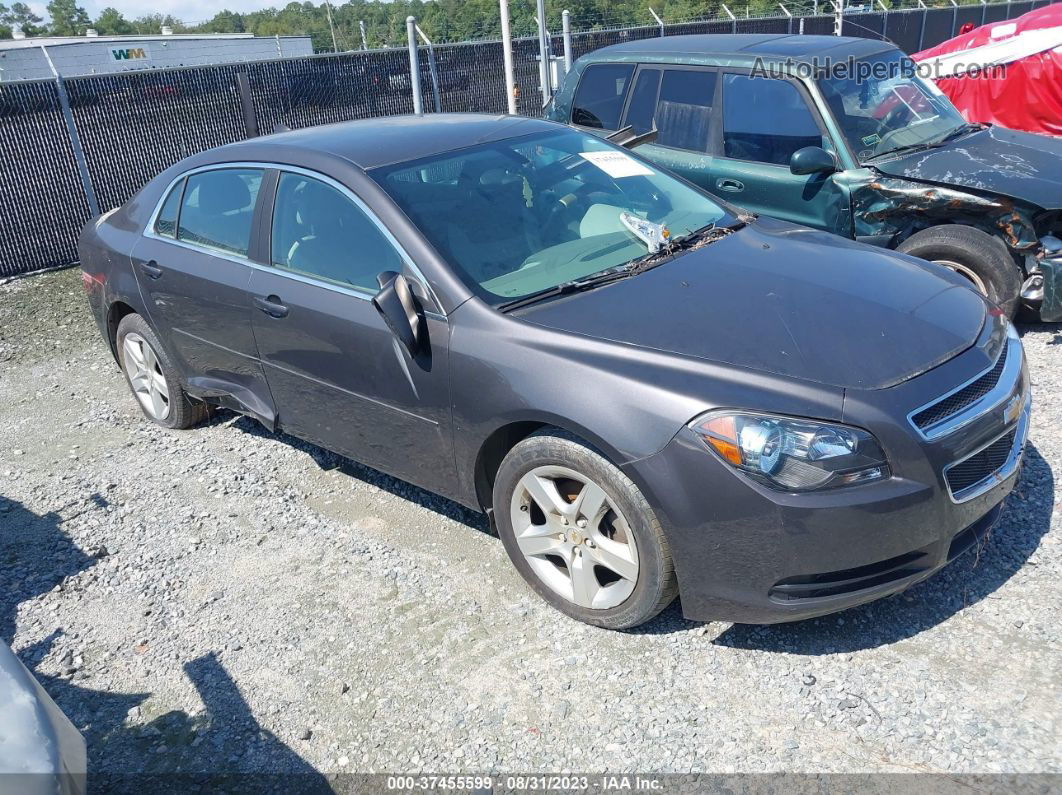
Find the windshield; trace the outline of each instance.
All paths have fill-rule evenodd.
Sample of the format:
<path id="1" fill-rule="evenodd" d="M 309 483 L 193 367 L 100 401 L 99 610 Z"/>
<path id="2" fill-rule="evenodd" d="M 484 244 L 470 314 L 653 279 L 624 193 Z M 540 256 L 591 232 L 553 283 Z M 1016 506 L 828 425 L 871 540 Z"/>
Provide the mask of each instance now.
<path id="1" fill-rule="evenodd" d="M 694 188 L 631 156 L 628 152 L 591 134 L 563 130 L 503 140 L 413 162 L 376 169 L 370 173 L 474 291 L 496 305 L 617 267 L 646 256 L 654 247 L 646 238 L 646 230 L 667 231 L 673 240 L 729 217 L 722 206 Z"/>
<path id="2" fill-rule="evenodd" d="M 838 64 L 836 69 L 818 81 L 823 95 L 850 146 L 861 162 L 892 152 L 932 144 L 965 126 L 965 121 L 948 99 L 930 82 L 917 76 L 915 63 L 897 50 L 864 59 Z"/>

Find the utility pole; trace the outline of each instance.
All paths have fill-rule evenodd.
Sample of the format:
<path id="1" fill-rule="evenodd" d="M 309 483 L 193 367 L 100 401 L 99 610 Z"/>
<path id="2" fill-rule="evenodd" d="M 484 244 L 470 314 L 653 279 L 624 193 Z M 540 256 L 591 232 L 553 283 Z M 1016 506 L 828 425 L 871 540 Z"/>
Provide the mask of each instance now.
<path id="1" fill-rule="evenodd" d="M 508 8 L 508 0 L 499 0 L 499 6 L 503 49 L 504 75 L 508 112 L 511 116 L 517 114 L 514 73 L 509 13 Z"/>

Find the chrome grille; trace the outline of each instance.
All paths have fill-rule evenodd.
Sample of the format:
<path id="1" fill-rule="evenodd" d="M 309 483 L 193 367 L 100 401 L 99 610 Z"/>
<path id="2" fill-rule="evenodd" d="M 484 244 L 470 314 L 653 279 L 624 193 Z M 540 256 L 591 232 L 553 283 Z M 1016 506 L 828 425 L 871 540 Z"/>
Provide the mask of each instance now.
<path id="1" fill-rule="evenodd" d="M 979 483 L 994 474 L 1006 464 L 1013 448 L 1018 429 L 1014 428 L 997 440 L 972 456 L 948 468 L 946 472 L 947 484 L 953 495 L 958 496 L 965 490 Z"/>
<path id="2" fill-rule="evenodd" d="M 913 415 L 911 419 L 915 426 L 923 431 L 954 416 L 985 396 L 997 385 L 1005 368 L 1009 345 L 1004 346 L 993 368 L 967 385 Z"/>

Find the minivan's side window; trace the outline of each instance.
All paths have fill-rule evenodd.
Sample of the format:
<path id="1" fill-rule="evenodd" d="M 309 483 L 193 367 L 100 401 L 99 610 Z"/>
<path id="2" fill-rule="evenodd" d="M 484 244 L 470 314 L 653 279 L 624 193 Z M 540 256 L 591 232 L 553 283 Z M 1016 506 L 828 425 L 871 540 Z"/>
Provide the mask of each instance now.
<path id="1" fill-rule="evenodd" d="M 598 64 L 589 66 L 582 76 L 573 103 L 571 122 L 574 124 L 593 128 L 617 130 L 627 91 L 635 68 L 634 64 Z"/>
<path id="2" fill-rule="evenodd" d="M 716 73 L 711 71 L 685 69 L 665 71 L 661 83 L 656 114 L 656 122 L 658 131 L 657 144 L 696 152 L 706 152 L 708 148 L 710 118 L 716 83 Z"/>
<path id="3" fill-rule="evenodd" d="M 377 275 L 384 271 L 402 272 L 403 260 L 396 248 L 369 216 L 343 193 L 334 187 L 316 179 L 292 173 L 283 173 L 280 178 L 276 197 L 271 237 L 271 257 L 274 266 L 316 277 L 348 287 L 354 287 L 373 293 L 378 291 Z"/>
<path id="4" fill-rule="evenodd" d="M 633 128 L 633 132 L 640 135 L 649 131 L 653 128 L 661 71 L 657 69 L 642 69 L 638 74 L 630 99 L 624 124 Z"/>
<path id="5" fill-rule="evenodd" d="M 823 146 L 823 136 L 804 99 L 795 85 L 785 80 L 734 74 L 726 74 L 723 80 L 723 149 L 726 157 L 786 166 L 795 151 L 808 146 Z"/>
<path id="6" fill-rule="evenodd" d="M 179 205 L 185 180 L 181 179 L 175 184 L 166 198 L 157 216 L 154 229 L 156 234 L 170 238 L 175 238 Z"/>
<path id="7" fill-rule="evenodd" d="M 178 239 L 242 256 L 247 256 L 256 199 L 263 174 L 262 170 L 226 168 L 197 173 L 188 177 L 180 212 Z"/>

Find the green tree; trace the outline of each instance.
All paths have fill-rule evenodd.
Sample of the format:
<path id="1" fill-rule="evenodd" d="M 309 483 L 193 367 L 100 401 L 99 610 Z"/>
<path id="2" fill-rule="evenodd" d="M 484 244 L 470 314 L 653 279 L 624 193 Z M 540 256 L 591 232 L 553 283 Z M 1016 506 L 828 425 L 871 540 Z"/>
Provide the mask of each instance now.
<path id="1" fill-rule="evenodd" d="M 42 18 L 36 14 L 24 2 L 16 2 L 10 8 L 0 3 L 0 38 L 11 38 L 13 30 L 16 26 L 20 28 L 26 36 L 36 36 L 44 32 L 44 28 L 41 26 Z"/>
<path id="2" fill-rule="evenodd" d="M 83 35 L 84 31 L 90 26 L 90 19 L 84 8 L 76 5 L 76 0 L 51 0 L 46 7 L 51 20 L 49 31 L 52 35 L 63 36 L 74 36 Z"/>
<path id="3" fill-rule="evenodd" d="M 103 9 L 93 24 L 93 27 L 102 35 L 125 35 L 134 34 L 136 31 L 132 23 L 125 19 L 121 12 L 111 6 Z"/>

